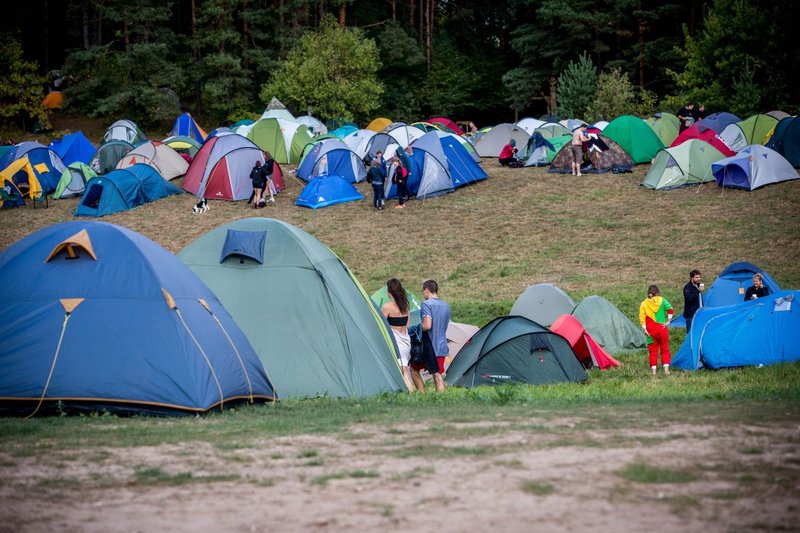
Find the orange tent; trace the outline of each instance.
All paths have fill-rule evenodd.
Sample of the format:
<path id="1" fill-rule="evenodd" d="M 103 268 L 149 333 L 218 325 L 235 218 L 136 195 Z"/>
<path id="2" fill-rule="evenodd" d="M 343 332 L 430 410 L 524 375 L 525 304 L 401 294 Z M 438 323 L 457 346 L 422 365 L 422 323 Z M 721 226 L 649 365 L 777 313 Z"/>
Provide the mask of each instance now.
<path id="1" fill-rule="evenodd" d="M 578 319 L 571 315 L 565 314 L 557 318 L 550 328 L 551 331 L 560 335 L 566 339 L 570 344 L 577 357 L 584 367 L 589 368 L 593 366 L 603 370 L 621 365 L 592 338 Z"/>
<path id="2" fill-rule="evenodd" d="M 57 109 L 61 107 L 64 98 L 63 94 L 59 91 L 52 91 L 46 95 L 42 102 L 42 107 L 46 109 Z"/>

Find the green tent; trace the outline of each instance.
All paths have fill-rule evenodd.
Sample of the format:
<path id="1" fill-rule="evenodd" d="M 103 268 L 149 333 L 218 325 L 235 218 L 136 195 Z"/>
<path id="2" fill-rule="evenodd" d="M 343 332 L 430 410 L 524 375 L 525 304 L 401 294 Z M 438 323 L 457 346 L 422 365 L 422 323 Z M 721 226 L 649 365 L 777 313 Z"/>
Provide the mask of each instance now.
<path id="1" fill-rule="evenodd" d="M 410 291 L 406 290 L 407 297 L 409 302 L 410 319 L 410 327 L 421 323 L 420 308 L 422 300 L 419 299 L 415 294 Z M 370 298 L 374 302 L 378 309 L 381 309 L 382 307 L 389 299 L 385 284 L 382 288 L 372 294 Z"/>
<path id="2" fill-rule="evenodd" d="M 724 155 L 708 143 L 699 139 L 690 139 L 677 146 L 661 150 L 656 156 L 641 185 L 651 189 L 671 189 L 691 185 L 715 181 L 712 171 L 711 164 L 724 158 Z"/>
<path id="3" fill-rule="evenodd" d="M 361 397 L 406 389 L 397 361 L 392 339 L 383 319 L 346 265 L 324 245 L 303 230 L 282 221 L 263 218 L 249 218 L 235 221 L 219 227 L 198 238 L 180 252 L 179 256 L 217 296 L 245 334 L 261 360 L 278 396 L 282 398 L 324 395 L 331 397 Z"/>
<path id="4" fill-rule="evenodd" d="M 635 163 L 650 163 L 659 151 L 665 148 L 664 144 L 651 127 L 639 118 L 629 115 L 624 115 L 612 120 L 603 130 L 603 135 L 617 142 L 631 157 Z"/>
<path id="5" fill-rule="evenodd" d="M 552 162 L 556 155 L 561 149 L 565 145 L 572 141 L 572 135 L 568 134 L 564 135 L 553 137 L 547 140 L 554 146 L 554 150 L 550 150 L 548 146 L 547 153 L 548 163 L 552 163 Z"/>
<path id="6" fill-rule="evenodd" d="M 533 133 L 540 133 L 544 138 L 549 139 L 565 135 L 572 135 L 570 131 L 564 126 L 560 124 L 556 123 L 546 123 L 534 129 Z"/>
<path id="7" fill-rule="evenodd" d="M 291 120 L 271 117 L 259 119 L 247 132 L 247 137 L 261 149 L 269 152 L 278 163 L 285 164 L 293 164 L 299 162 L 305 146 L 314 141 L 305 124 Z"/>
<path id="8" fill-rule="evenodd" d="M 77 161 L 70 164 L 63 172 L 57 184 L 53 195 L 53 199 L 59 199 L 80 196 L 84 193 L 86 183 L 98 174 L 84 163 Z"/>
<path id="9" fill-rule="evenodd" d="M 641 328 L 637 326 L 615 306 L 610 301 L 600 296 L 594 295 L 583 299 L 576 305 L 571 314 L 576 317 L 593 338 L 607 351 L 612 354 L 620 352 L 642 349 L 646 347 L 646 339 Z"/>
<path id="10" fill-rule="evenodd" d="M 496 385 L 508 383 L 516 383 L 537 385 L 585 381 L 589 377 L 566 339 L 542 326 L 522 316 L 506 316 L 496 318 L 472 336 L 472 340 L 460 350 L 447 370 L 446 382 L 451 385 L 470 387 L 482 385 Z"/>
<path id="11" fill-rule="evenodd" d="M 676 115 L 666 112 L 661 112 L 652 117 L 648 118 L 645 122 L 657 135 L 665 147 L 670 146 L 678 136 L 680 131 L 680 122 Z"/>
<path id="12" fill-rule="evenodd" d="M 772 131 L 778 123 L 777 119 L 769 115 L 763 114 L 754 115 L 742 121 L 728 125 L 719 135 L 722 140 L 734 151 L 739 152 L 751 144 L 758 144 L 765 145 Z"/>

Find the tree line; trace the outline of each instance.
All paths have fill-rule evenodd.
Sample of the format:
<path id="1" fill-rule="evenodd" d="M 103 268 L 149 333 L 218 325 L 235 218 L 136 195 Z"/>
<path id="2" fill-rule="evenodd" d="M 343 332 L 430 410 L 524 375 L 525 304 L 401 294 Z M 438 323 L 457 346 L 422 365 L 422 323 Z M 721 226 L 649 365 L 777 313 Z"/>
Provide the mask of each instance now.
<path id="1" fill-rule="evenodd" d="M 0 121 L 43 116 L 36 106 L 43 94 L 28 94 L 59 79 L 70 108 L 87 115 L 133 119 L 145 127 L 172 119 L 185 109 L 208 124 L 226 124 L 258 114 L 275 95 L 296 114 L 311 113 L 324 120 L 366 122 L 378 115 L 410 122 L 433 114 L 474 121 L 480 126 L 545 114 L 601 119 L 618 112 L 645 114 L 654 110 L 676 108 L 688 101 L 701 101 L 713 110 L 730 110 L 742 115 L 779 108 L 795 113 L 799 102 L 800 59 L 792 42 L 791 26 L 800 14 L 800 4 L 790 0 L 496 0 L 135 0 L 83 0 L 72 2 L 29 0 L 0 22 L 5 62 L 0 69 Z"/>

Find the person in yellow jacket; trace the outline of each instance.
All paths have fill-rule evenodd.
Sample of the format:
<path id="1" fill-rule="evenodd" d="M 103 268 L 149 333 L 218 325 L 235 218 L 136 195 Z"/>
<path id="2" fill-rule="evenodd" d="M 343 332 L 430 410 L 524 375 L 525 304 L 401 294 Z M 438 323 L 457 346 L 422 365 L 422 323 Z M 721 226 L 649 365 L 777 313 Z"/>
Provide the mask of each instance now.
<path id="1" fill-rule="evenodd" d="M 671 361 L 668 327 L 673 317 L 674 312 L 670 303 L 660 295 L 660 289 L 655 285 L 649 285 L 648 290 L 648 296 L 641 304 L 639 310 L 639 320 L 641 325 L 648 337 L 649 360 L 652 374 L 656 375 L 658 361 L 659 349 L 661 354 L 661 360 L 665 374 L 670 374 L 669 366 Z"/>

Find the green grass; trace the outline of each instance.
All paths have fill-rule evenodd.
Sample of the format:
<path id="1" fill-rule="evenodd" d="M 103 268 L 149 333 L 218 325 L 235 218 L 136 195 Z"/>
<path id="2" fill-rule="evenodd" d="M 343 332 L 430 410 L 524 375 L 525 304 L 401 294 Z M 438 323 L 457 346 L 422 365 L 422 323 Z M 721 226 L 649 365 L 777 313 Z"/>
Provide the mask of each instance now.
<path id="1" fill-rule="evenodd" d="M 555 489 L 551 483 L 533 480 L 528 481 L 524 481 L 521 486 L 522 491 L 526 493 L 531 494 L 538 496 L 545 496 L 553 493 Z"/>
<path id="2" fill-rule="evenodd" d="M 663 484 L 688 483 L 700 479 L 697 474 L 684 469 L 671 469 L 654 466 L 641 462 L 635 462 L 618 471 L 618 475 L 627 480 L 639 483 L 646 483 Z"/>
<path id="3" fill-rule="evenodd" d="M 372 478 L 376 478 L 380 477 L 378 473 L 373 471 L 355 470 L 352 471 L 340 472 L 316 477 L 311 480 L 312 485 L 326 485 L 331 480 L 351 478 L 355 479 Z"/>

